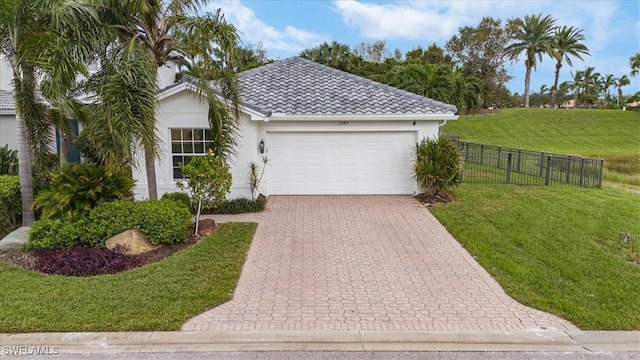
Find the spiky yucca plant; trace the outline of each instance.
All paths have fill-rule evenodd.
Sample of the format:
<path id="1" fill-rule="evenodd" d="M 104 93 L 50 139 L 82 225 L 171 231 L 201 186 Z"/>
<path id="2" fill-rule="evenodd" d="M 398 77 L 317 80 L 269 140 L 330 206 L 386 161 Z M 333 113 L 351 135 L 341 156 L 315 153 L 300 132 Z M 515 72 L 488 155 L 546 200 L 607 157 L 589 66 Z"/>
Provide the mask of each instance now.
<path id="1" fill-rule="evenodd" d="M 413 167 L 414 176 L 427 196 L 433 196 L 439 193 L 449 193 L 460 184 L 462 177 L 462 157 L 456 145 L 452 140 L 442 135 L 436 139 L 426 139 L 415 145 L 416 158 Z"/>

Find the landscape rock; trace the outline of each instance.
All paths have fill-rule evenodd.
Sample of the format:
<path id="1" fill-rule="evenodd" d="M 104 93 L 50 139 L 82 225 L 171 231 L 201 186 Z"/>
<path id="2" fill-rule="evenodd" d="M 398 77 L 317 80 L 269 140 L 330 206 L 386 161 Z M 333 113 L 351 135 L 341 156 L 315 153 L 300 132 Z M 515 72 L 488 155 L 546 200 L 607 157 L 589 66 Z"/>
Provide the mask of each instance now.
<path id="1" fill-rule="evenodd" d="M 122 251 L 126 255 L 137 255 L 156 250 L 163 245 L 154 245 L 149 242 L 139 230 L 127 230 L 108 239 L 105 244 L 108 249 L 113 250 L 119 245 Z"/>
<path id="2" fill-rule="evenodd" d="M 21 227 L 6 235 L 0 242 L 0 251 L 6 251 L 19 250 L 23 246 L 27 244 L 29 237 L 30 227 Z"/>

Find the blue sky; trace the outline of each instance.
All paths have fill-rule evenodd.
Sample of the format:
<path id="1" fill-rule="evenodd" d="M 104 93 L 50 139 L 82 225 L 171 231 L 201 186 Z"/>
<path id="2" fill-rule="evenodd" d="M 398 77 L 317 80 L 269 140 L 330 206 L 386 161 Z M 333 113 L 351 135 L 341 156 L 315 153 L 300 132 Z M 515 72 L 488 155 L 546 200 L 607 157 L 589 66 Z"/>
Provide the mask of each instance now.
<path id="1" fill-rule="evenodd" d="M 275 59 L 297 56 L 303 49 L 313 47 L 323 42 L 337 41 L 354 47 L 362 42 L 372 43 L 376 40 L 385 40 L 390 51 L 399 48 L 403 53 L 417 46 L 425 48 L 434 42 L 442 47 L 463 25 L 476 26 L 484 15 L 505 20 L 509 18 L 541 13 L 553 15 L 559 25 L 572 25 L 584 29 L 587 45 L 592 53 L 582 61 L 575 59 L 573 68 L 563 65 L 560 81 L 569 80 L 571 71 L 580 70 L 593 65 L 600 74 L 613 74 L 617 77 L 629 73 L 629 57 L 640 50 L 640 2 L 636 0 L 576 1 L 557 0 L 553 1 L 437 1 L 305 0 L 214 0 L 203 11 L 222 8 L 228 21 L 232 23 L 241 31 L 243 42 L 261 42 L 269 57 Z M 550 87 L 553 82 L 554 61 L 546 56 L 532 75 L 531 89 L 535 91 L 545 84 Z M 507 67 L 514 79 L 507 84 L 512 91 L 522 93 L 524 86 L 524 65 L 521 61 Z M 631 79 L 631 85 L 622 89 L 626 95 L 640 91 L 640 76 Z"/>

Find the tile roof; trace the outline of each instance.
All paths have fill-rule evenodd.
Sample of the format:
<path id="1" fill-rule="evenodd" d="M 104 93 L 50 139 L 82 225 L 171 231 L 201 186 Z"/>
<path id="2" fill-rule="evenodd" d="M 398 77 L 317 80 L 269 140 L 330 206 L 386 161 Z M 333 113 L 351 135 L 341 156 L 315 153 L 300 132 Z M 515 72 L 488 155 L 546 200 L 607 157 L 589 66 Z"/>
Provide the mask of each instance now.
<path id="1" fill-rule="evenodd" d="M 292 57 L 240 73 L 241 99 L 243 103 L 273 113 L 284 113 L 288 115 L 360 115 L 437 114 L 454 114 L 457 110 L 455 106 L 418 95 L 319 64 L 299 57 Z"/>
<path id="2" fill-rule="evenodd" d="M 0 111 L 14 111 L 15 109 L 15 103 L 14 99 L 13 92 L 5 90 L 0 90 Z"/>

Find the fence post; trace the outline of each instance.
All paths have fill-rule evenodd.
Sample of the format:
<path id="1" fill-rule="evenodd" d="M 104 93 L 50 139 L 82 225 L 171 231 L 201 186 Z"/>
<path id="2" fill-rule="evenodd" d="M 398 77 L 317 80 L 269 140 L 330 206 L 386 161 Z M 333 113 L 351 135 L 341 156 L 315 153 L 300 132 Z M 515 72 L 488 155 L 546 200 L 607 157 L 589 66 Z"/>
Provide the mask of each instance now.
<path id="1" fill-rule="evenodd" d="M 584 173 L 585 161 L 585 157 L 581 158 L 580 167 L 579 182 L 579 186 L 582 187 L 584 186 Z"/>
<path id="2" fill-rule="evenodd" d="M 467 145 L 466 146 L 465 155 L 465 160 L 468 159 L 469 155 L 469 143 L 467 142 L 463 144 Z"/>
<path id="3" fill-rule="evenodd" d="M 550 155 L 548 156 L 547 157 L 546 171 L 545 178 L 545 186 L 549 186 L 550 185 L 551 167 L 551 159 L 552 157 Z"/>
<path id="4" fill-rule="evenodd" d="M 601 188 L 603 179 L 603 174 L 604 160 L 602 159 L 598 162 L 600 163 L 599 176 L 597 184 L 598 189 L 599 188 Z"/>
<path id="5" fill-rule="evenodd" d="M 518 149 L 517 170 L 518 173 L 522 172 L 521 171 L 521 149 Z"/>
<path id="6" fill-rule="evenodd" d="M 507 156 L 507 160 L 506 179 L 506 183 L 509 184 L 511 183 L 511 179 L 512 163 L 512 154 L 510 150 Z"/>
<path id="7" fill-rule="evenodd" d="M 541 155 L 540 160 L 539 173 L 539 177 L 542 177 L 543 175 L 544 162 L 545 156 L 544 152 L 542 152 Z"/>
<path id="8" fill-rule="evenodd" d="M 570 184 L 570 176 L 572 164 L 572 158 L 571 156 L 567 156 L 568 160 L 567 170 L 566 181 L 567 184 Z"/>
<path id="9" fill-rule="evenodd" d="M 480 151 L 480 164 L 483 164 L 484 152 L 484 144 L 481 144 Z"/>
<path id="10" fill-rule="evenodd" d="M 498 153 L 497 168 L 500 169 L 501 167 L 501 162 L 502 164 L 501 157 L 501 146 L 498 146 Z"/>

